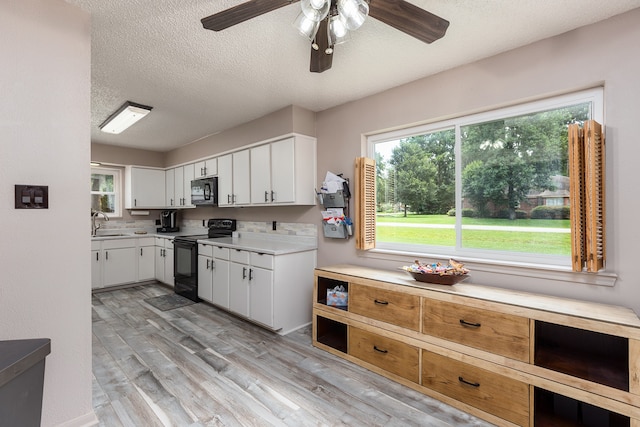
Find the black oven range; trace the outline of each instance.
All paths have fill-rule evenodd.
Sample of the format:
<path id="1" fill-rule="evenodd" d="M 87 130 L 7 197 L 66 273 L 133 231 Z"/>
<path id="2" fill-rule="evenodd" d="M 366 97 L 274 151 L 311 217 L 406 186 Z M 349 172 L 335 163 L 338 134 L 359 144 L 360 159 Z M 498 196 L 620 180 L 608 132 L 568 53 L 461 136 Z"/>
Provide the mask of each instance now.
<path id="1" fill-rule="evenodd" d="M 174 292 L 196 302 L 200 301 L 198 297 L 198 249 L 197 240 L 231 237 L 236 228 L 236 219 L 209 219 L 207 223 L 208 229 L 208 234 L 183 236 L 174 237 Z"/>

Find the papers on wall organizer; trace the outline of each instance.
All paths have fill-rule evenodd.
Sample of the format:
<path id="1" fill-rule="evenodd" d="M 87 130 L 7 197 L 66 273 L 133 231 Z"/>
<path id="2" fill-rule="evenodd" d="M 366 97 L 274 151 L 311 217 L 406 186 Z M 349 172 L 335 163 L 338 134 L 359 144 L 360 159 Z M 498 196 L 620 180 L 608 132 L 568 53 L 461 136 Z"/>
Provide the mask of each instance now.
<path id="1" fill-rule="evenodd" d="M 323 185 L 321 188 L 321 191 L 327 193 L 335 193 L 338 191 L 343 189 L 343 184 L 346 180 L 335 174 L 329 171 L 327 171 Z"/>
<path id="2" fill-rule="evenodd" d="M 337 224 L 341 223 L 345 221 L 344 211 L 343 208 L 331 208 L 324 211 L 321 211 L 323 219 L 327 224 Z"/>

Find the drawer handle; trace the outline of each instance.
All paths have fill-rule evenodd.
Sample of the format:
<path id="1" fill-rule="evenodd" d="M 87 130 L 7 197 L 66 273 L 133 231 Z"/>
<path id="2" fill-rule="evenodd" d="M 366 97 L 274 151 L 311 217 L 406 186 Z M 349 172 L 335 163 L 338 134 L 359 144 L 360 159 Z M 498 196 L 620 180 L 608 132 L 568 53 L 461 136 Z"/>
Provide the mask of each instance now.
<path id="1" fill-rule="evenodd" d="M 475 387 L 479 387 L 480 385 L 480 383 L 474 382 L 470 382 L 466 380 L 461 376 L 459 376 L 458 379 L 461 382 L 468 385 Z"/>
<path id="2" fill-rule="evenodd" d="M 374 303 L 380 305 L 388 305 L 389 303 L 390 302 L 384 301 L 380 301 L 376 299 L 374 299 Z"/>
<path id="3" fill-rule="evenodd" d="M 465 326 L 470 327 L 478 328 L 481 327 L 481 323 L 474 323 L 468 322 L 463 319 L 460 319 L 459 321 L 461 325 Z"/>
<path id="4" fill-rule="evenodd" d="M 380 353 L 387 354 L 388 352 L 388 350 L 384 350 L 379 348 L 375 345 L 374 344 L 373 349 L 376 351 Z"/>

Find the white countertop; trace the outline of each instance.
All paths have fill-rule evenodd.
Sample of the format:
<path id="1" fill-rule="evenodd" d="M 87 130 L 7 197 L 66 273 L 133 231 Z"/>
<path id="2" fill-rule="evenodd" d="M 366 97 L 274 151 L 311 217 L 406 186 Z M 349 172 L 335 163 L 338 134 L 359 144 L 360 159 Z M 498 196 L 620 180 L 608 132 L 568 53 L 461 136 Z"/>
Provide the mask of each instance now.
<path id="1" fill-rule="evenodd" d="M 243 233 L 233 237 L 197 240 L 198 243 L 243 250 L 275 255 L 309 251 L 317 249 L 317 240 L 315 237 L 301 236 L 295 236 L 261 233 Z M 114 239 L 125 239 L 150 237 L 173 238 L 179 236 L 203 235 L 208 232 L 205 228 L 198 230 L 185 230 L 173 233 L 160 233 L 147 231 L 147 234 L 136 234 L 134 230 L 106 230 L 98 231 L 97 236 L 91 237 L 92 241 L 100 241 Z"/>
<path id="2" fill-rule="evenodd" d="M 242 237 L 236 238 L 227 237 L 223 238 L 209 239 L 198 240 L 198 243 L 207 244 L 216 246 L 262 253 L 276 255 L 280 255 L 292 253 L 309 251 L 317 249 L 317 244 L 308 241 L 307 238 L 298 238 L 292 237 L 288 239 L 276 239 L 272 236 L 268 234 L 269 238 Z"/>

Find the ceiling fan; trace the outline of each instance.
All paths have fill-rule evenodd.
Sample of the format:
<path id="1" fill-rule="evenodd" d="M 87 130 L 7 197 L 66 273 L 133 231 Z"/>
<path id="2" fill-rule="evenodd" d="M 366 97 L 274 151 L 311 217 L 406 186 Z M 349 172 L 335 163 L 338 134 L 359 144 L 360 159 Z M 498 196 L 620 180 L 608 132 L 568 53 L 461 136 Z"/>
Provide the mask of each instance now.
<path id="1" fill-rule="evenodd" d="M 324 14 L 315 21 L 315 28 L 303 31 L 305 35 L 311 40 L 311 52 L 310 71 L 320 73 L 331 68 L 334 45 L 339 43 L 332 32 L 332 21 L 337 19 L 346 7 L 359 7 L 359 16 L 358 23 L 362 24 L 367 14 L 397 29 L 426 43 L 430 43 L 443 37 L 449 25 L 448 21 L 433 14 L 404 0 L 302 0 L 302 15 L 310 11 L 318 16 Z M 253 18 L 301 0 L 250 0 L 200 20 L 204 28 L 215 31 L 220 31 Z M 302 28 L 298 27 L 302 34 Z"/>

